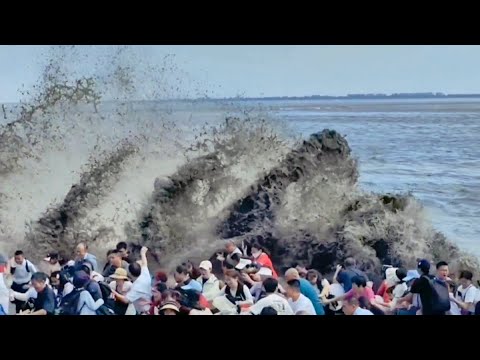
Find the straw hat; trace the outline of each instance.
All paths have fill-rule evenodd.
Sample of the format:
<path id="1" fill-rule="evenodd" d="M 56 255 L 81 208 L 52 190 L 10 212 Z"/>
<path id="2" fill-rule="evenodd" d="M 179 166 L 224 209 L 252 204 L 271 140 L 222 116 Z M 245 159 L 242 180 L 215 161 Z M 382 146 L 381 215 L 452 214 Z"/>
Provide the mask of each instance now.
<path id="1" fill-rule="evenodd" d="M 125 269 L 121 268 L 117 268 L 114 273 L 114 274 L 110 276 L 110 278 L 118 280 L 128 280 L 127 272 Z"/>

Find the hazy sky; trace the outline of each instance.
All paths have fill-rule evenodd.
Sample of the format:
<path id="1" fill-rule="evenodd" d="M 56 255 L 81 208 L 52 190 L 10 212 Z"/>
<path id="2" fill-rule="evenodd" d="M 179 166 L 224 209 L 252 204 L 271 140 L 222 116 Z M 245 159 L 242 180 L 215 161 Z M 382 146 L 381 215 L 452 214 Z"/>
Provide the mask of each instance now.
<path id="1" fill-rule="evenodd" d="M 480 93 L 480 46 L 294 46 L 199 46 L 143 46 L 136 49 L 150 62 L 159 61 L 166 53 L 175 54 L 178 67 L 188 74 L 190 78 L 210 89 L 218 96 L 287 96 L 320 94 L 321 95 L 344 95 L 349 93 L 396 92 L 419 92 L 438 91 L 448 93 Z M 38 77 L 41 69 L 40 63 L 41 55 L 46 47 L 36 46 L 6 46 L 0 46 L 0 102 L 18 101 L 20 96 L 17 91 L 22 84 L 32 85 Z M 188 86 L 188 81 L 182 85 Z"/>

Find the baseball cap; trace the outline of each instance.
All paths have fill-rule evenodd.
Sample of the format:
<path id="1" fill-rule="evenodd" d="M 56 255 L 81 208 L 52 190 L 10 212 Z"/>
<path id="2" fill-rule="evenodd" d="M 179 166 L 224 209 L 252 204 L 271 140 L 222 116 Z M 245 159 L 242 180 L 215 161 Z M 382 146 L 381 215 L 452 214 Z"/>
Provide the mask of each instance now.
<path id="1" fill-rule="evenodd" d="M 421 259 L 418 263 L 418 265 L 417 267 L 425 272 L 428 272 L 430 269 L 430 263 L 429 261 L 425 259 Z"/>
<path id="2" fill-rule="evenodd" d="M 211 271 L 213 267 L 211 262 L 207 260 L 203 261 L 202 261 L 199 266 L 200 269 L 209 270 Z"/>
<path id="3" fill-rule="evenodd" d="M 202 285 L 198 282 L 195 280 L 190 280 L 190 282 L 188 284 L 181 287 L 182 290 L 194 290 L 200 292 L 202 292 Z"/>

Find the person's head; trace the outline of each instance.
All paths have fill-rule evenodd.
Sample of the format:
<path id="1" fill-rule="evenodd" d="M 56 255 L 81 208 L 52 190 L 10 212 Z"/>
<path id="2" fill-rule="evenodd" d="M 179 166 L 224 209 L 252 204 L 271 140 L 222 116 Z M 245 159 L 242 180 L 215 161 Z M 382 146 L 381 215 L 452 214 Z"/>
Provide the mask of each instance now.
<path id="1" fill-rule="evenodd" d="M 59 271 L 54 271 L 56 272 L 52 272 L 50 276 L 50 283 L 52 287 L 57 288 L 60 286 L 60 282 L 61 272 Z"/>
<path id="2" fill-rule="evenodd" d="M 360 276 L 354 276 L 351 281 L 352 281 L 352 289 L 359 294 L 363 292 L 367 285 L 366 283 L 366 279 L 364 277 Z"/>
<path id="3" fill-rule="evenodd" d="M 179 305 L 177 303 L 173 302 L 165 302 L 160 309 L 160 314 L 163 315 L 178 315 L 180 311 L 179 309 Z"/>
<path id="4" fill-rule="evenodd" d="M 471 285 L 472 284 L 473 274 L 472 272 L 465 270 L 463 271 L 461 271 L 460 274 L 459 281 L 462 286 L 464 289 Z"/>
<path id="5" fill-rule="evenodd" d="M 116 281 L 116 283 L 122 285 L 127 279 L 128 281 L 128 275 L 126 270 L 120 267 L 115 270 L 114 274 L 110 276 L 112 279 Z"/>
<path id="6" fill-rule="evenodd" d="M 140 276 L 141 272 L 141 266 L 138 262 L 134 262 L 130 264 L 129 265 L 129 272 L 132 277 L 136 279 L 137 278 Z"/>
<path id="7" fill-rule="evenodd" d="M 87 260 L 83 260 L 80 266 L 80 269 L 78 270 L 83 270 L 85 272 L 89 275 L 91 275 L 93 271 L 93 266 L 91 262 Z"/>
<path id="8" fill-rule="evenodd" d="M 316 285 L 319 280 L 321 280 L 321 276 L 319 272 L 315 270 L 312 269 L 307 272 L 307 279 L 312 285 Z"/>
<path id="9" fill-rule="evenodd" d="M 266 306 L 268 307 L 264 307 L 260 313 L 261 316 L 268 315 L 278 315 L 277 311 L 272 307 L 270 306 Z"/>
<path id="10" fill-rule="evenodd" d="M 251 249 L 252 256 L 255 258 L 258 258 L 264 251 L 263 247 L 258 243 L 257 244 L 256 242 L 252 244 Z"/>
<path id="11" fill-rule="evenodd" d="M 293 268 L 289 268 L 285 273 L 285 278 L 288 283 L 291 280 L 296 280 L 300 279 L 299 273 L 298 273 L 297 269 Z"/>
<path id="12" fill-rule="evenodd" d="M 268 278 L 263 281 L 263 286 L 267 294 L 272 294 L 276 292 L 278 288 L 278 282 L 276 279 L 272 278 Z"/>
<path id="13" fill-rule="evenodd" d="M 45 273 L 41 272 L 37 272 L 32 275 L 31 280 L 32 285 L 36 292 L 38 293 L 43 291 L 47 285 L 47 281 L 48 277 Z"/>
<path id="14" fill-rule="evenodd" d="M 52 265 L 54 265 L 58 263 L 59 261 L 59 257 L 58 253 L 51 253 L 47 255 L 47 256 L 44 260 L 48 262 Z"/>
<path id="15" fill-rule="evenodd" d="M 116 251 L 115 251 L 111 253 L 109 257 L 109 261 L 110 265 L 115 266 L 113 267 L 120 268 L 122 265 L 122 256 L 120 252 Z"/>
<path id="16" fill-rule="evenodd" d="M 84 258 L 87 253 L 88 249 L 88 246 L 84 243 L 79 243 L 76 248 L 76 254 L 79 259 L 80 259 Z"/>
<path id="17" fill-rule="evenodd" d="M 227 270 L 225 274 L 225 282 L 228 287 L 232 289 L 237 289 L 241 283 L 240 281 L 238 272 L 234 270 Z"/>
<path id="18" fill-rule="evenodd" d="M 128 247 L 126 242 L 119 242 L 116 246 L 116 250 L 119 252 L 123 259 L 124 258 L 128 256 L 128 252 L 127 251 Z"/>
<path id="19" fill-rule="evenodd" d="M 353 315 L 356 310 L 359 306 L 359 301 L 355 298 L 350 298 L 352 299 L 344 300 L 342 309 L 345 315 Z"/>
<path id="20" fill-rule="evenodd" d="M 233 241 L 227 241 L 227 243 L 225 245 L 225 249 L 228 254 L 230 254 L 234 252 L 237 247 Z"/>
<path id="21" fill-rule="evenodd" d="M 90 276 L 85 271 L 81 270 L 80 271 L 76 271 L 73 278 L 73 284 L 76 289 L 84 288 L 88 283 L 90 280 Z"/>
<path id="22" fill-rule="evenodd" d="M 308 273 L 308 271 L 306 267 L 304 266 L 298 265 L 294 267 L 296 268 L 298 272 L 300 277 L 302 278 L 306 278 Z"/>
<path id="23" fill-rule="evenodd" d="M 238 264 L 239 264 L 241 259 L 240 254 L 236 253 L 231 256 L 231 260 L 235 268 Z"/>
<path id="24" fill-rule="evenodd" d="M 430 263 L 428 260 L 424 259 L 423 259 L 419 261 L 417 266 L 419 271 L 424 275 L 428 275 L 430 271 Z"/>
<path id="25" fill-rule="evenodd" d="M 168 279 L 168 276 L 166 272 L 162 271 L 157 271 L 155 275 L 155 282 L 167 283 Z"/>
<path id="26" fill-rule="evenodd" d="M 345 267 L 346 268 L 351 268 L 356 266 L 356 260 L 354 258 L 350 257 L 346 258 L 346 259 L 344 263 Z"/>
<path id="27" fill-rule="evenodd" d="M 300 282 L 298 279 L 288 280 L 287 285 L 288 285 L 286 289 L 287 296 L 292 299 L 295 300 L 300 296 Z"/>
<path id="28" fill-rule="evenodd" d="M 17 265 L 21 265 L 25 259 L 24 254 L 22 250 L 17 250 L 14 254 L 14 260 Z"/>
<path id="29" fill-rule="evenodd" d="M 188 280 L 190 277 L 189 272 L 187 267 L 183 265 L 180 265 L 176 267 L 176 268 L 174 276 L 177 283 L 181 284 Z"/>
<path id="30" fill-rule="evenodd" d="M 438 279 L 446 281 L 448 277 L 449 273 L 449 270 L 448 265 L 445 261 L 441 261 L 437 263 L 436 267 L 437 273 L 437 277 Z"/>
<path id="31" fill-rule="evenodd" d="M 161 302 L 163 298 L 163 294 L 165 294 L 168 289 L 168 288 L 166 284 L 167 283 L 159 282 L 152 288 L 152 296 L 155 303 L 157 304 Z"/>
<path id="32" fill-rule="evenodd" d="M 206 260 L 204 261 L 202 261 L 199 266 L 199 270 L 201 274 L 203 279 L 207 280 L 210 278 L 212 269 L 212 264 L 210 261 Z"/>

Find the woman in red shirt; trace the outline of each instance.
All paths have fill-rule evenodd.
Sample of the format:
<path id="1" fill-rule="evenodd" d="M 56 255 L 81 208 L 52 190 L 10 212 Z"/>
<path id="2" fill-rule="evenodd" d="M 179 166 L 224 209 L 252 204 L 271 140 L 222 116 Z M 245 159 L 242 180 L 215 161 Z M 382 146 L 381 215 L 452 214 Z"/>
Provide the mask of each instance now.
<path id="1" fill-rule="evenodd" d="M 278 276 L 273 266 L 273 264 L 270 258 L 266 252 L 264 250 L 262 246 L 257 243 L 254 243 L 251 248 L 253 258 L 253 262 L 263 267 L 270 268 L 268 269 L 272 270 L 273 278 L 277 279 L 279 277 Z"/>

